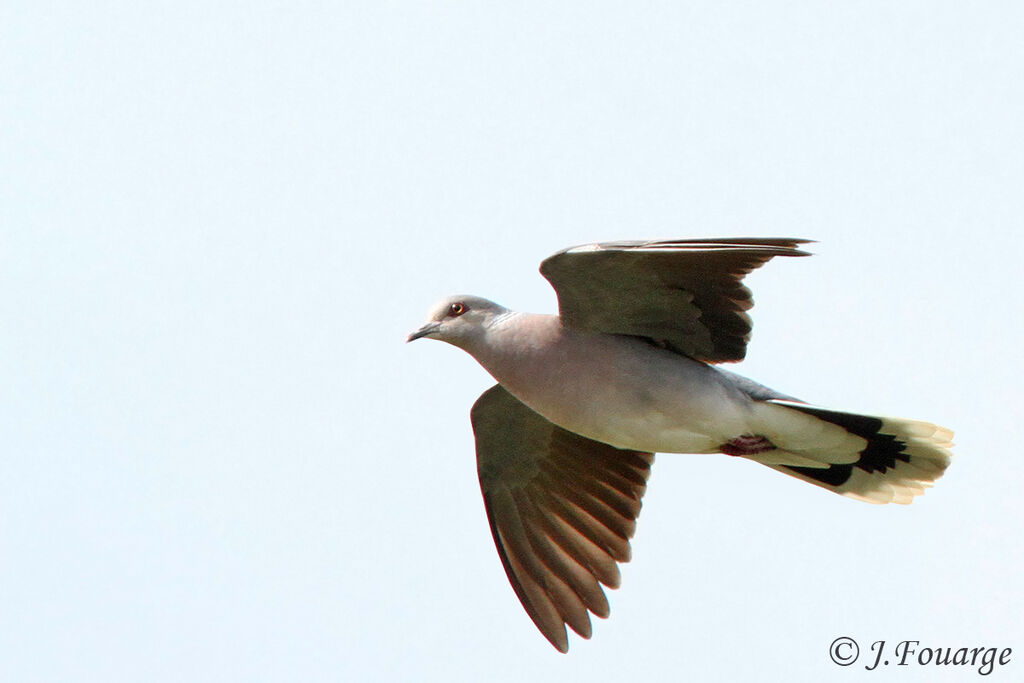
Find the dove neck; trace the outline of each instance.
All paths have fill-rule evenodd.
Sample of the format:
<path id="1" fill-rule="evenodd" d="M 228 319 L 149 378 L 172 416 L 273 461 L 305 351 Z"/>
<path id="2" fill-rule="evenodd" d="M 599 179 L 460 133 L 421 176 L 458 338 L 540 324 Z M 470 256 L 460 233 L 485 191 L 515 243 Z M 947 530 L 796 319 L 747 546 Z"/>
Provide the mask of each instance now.
<path id="1" fill-rule="evenodd" d="M 540 366 L 559 361 L 566 336 L 559 317 L 555 315 L 510 312 L 492 320 L 482 333 L 468 343 L 465 348 L 493 377 L 503 384 L 516 383 L 518 377 L 540 370 Z"/>

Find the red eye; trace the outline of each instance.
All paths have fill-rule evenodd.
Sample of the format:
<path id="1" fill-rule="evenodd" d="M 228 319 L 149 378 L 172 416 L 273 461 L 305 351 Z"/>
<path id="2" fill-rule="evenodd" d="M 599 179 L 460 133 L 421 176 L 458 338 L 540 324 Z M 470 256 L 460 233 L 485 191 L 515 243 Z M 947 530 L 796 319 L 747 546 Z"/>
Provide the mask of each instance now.
<path id="1" fill-rule="evenodd" d="M 452 303 L 449 307 L 448 315 L 452 317 L 456 317 L 461 315 L 466 312 L 467 308 L 462 302 L 455 302 L 457 303 Z"/>

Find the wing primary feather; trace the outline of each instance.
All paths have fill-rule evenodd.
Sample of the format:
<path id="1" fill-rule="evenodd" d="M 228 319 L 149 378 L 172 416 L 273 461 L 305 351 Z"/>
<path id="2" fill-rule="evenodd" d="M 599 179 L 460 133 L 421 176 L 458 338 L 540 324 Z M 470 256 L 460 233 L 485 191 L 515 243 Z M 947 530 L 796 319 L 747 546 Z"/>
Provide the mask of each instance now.
<path id="1" fill-rule="evenodd" d="M 568 551 L 564 549 L 551 532 L 551 526 L 544 514 L 527 494 L 520 492 L 513 494 L 521 511 L 529 509 L 530 524 L 523 524 L 536 554 L 547 567 L 569 585 L 590 611 L 601 617 L 607 616 L 608 604 L 593 573 L 585 566 L 584 561 L 576 558 Z"/>
<path id="2" fill-rule="evenodd" d="M 610 586 L 617 586 L 618 572 L 616 562 L 603 548 L 562 518 L 556 511 L 552 510 L 548 496 L 538 491 L 530 492 L 530 497 L 535 503 L 541 514 L 539 520 L 547 536 L 570 557 L 580 564 L 598 582 Z M 607 602 L 603 593 L 598 586 L 601 597 L 599 601 Z M 600 616 L 606 616 L 607 604 L 604 615 L 596 609 L 591 610 Z"/>
<path id="3" fill-rule="evenodd" d="M 593 527 L 604 539 L 604 544 L 615 552 L 616 559 L 628 560 L 628 540 L 632 535 L 635 525 L 632 519 L 626 520 L 602 502 L 576 486 L 576 481 L 571 486 L 560 478 L 551 477 L 549 472 L 541 472 L 538 477 L 552 493 L 556 493 L 565 503 L 570 504 L 582 514 L 585 514 L 596 523 Z M 618 554 L 625 553 L 624 559 Z"/>
<path id="4" fill-rule="evenodd" d="M 615 560 L 623 562 L 630 560 L 630 552 L 628 540 L 610 529 L 602 521 L 572 499 L 571 492 L 567 492 L 565 488 L 557 485 L 551 486 L 545 485 L 550 500 L 551 510 L 602 549 Z M 541 474 L 539 478 L 545 476 Z"/>
<path id="5" fill-rule="evenodd" d="M 566 623 L 583 638 L 590 638 L 592 630 L 587 608 L 576 586 L 576 578 L 571 570 L 553 551 L 552 545 L 538 531 L 534 511 L 526 498 L 513 492 L 513 499 L 516 504 L 522 528 L 536 560 L 543 564 L 543 570 L 537 580 L 547 588 L 556 608 Z"/>
<path id="6" fill-rule="evenodd" d="M 545 508 L 550 514 L 549 520 L 564 532 L 565 537 L 571 538 L 577 543 L 591 547 L 587 557 L 596 560 L 589 566 L 600 582 L 607 586 L 615 588 L 619 586 L 621 578 L 616 562 L 616 554 L 608 548 L 601 535 L 595 533 L 593 526 L 585 523 L 575 509 L 550 493 L 538 491 L 537 495 L 545 500 Z"/>
<path id="7" fill-rule="evenodd" d="M 511 570 L 507 572 L 525 609 L 541 631 L 558 650 L 565 652 L 568 648 L 568 641 L 564 622 L 550 594 L 537 578 L 538 572 L 510 493 L 507 489 L 499 489 L 492 498 L 497 531 L 496 540 Z"/>
<path id="8" fill-rule="evenodd" d="M 644 491 L 637 492 L 635 488 L 627 493 L 620 491 L 606 482 L 603 470 L 597 474 L 591 469 L 586 468 L 579 460 L 570 458 L 551 458 L 544 464 L 548 468 L 558 471 L 560 475 L 571 481 L 620 515 L 634 519 L 638 516 L 641 508 L 640 496 Z"/>

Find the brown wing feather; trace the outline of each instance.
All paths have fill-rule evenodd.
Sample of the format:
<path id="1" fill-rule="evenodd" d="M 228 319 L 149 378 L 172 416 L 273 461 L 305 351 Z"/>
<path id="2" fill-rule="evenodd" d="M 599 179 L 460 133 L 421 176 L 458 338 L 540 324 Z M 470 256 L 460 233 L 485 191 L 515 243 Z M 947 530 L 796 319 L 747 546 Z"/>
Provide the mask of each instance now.
<path id="1" fill-rule="evenodd" d="M 478 469 L 485 506 L 495 544 L 513 589 L 534 623 L 555 647 L 564 653 L 568 648 L 567 625 L 586 639 L 592 634 L 589 613 L 605 618 L 610 611 L 601 584 L 616 588 L 620 582 L 617 562 L 627 561 L 630 555 L 629 538 L 633 535 L 654 454 L 618 449 L 563 430 L 527 408 L 499 385 L 481 395 L 471 413 L 477 448 Z"/>

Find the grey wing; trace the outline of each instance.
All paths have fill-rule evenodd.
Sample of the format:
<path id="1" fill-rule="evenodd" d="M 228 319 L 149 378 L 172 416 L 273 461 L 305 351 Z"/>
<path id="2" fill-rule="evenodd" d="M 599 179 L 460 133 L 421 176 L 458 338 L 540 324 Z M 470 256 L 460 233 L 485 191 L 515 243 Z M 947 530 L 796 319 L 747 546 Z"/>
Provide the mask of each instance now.
<path id="1" fill-rule="evenodd" d="M 809 254 L 795 247 L 809 241 L 791 238 L 731 238 L 638 242 L 610 242 L 570 248 L 554 254 L 543 262 L 540 270 L 557 291 L 561 318 L 566 326 L 645 337 L 672 350 L 708 363 L 743 360 L 752 325 L 747 312 L 753 304 L 750 290 L 741 283 L 743 277 L 775 256 L 804 256 Z"/>
<path id="2" fill-rule="evenodd" d="M 537 414 L 497 384 L 480 396 L 471 411 L 481 489 L 494 541 L 511 585 L 532 620 L 548 640 L 562 653 L 568 650 L 566 623 L 585 639 L 591 637 L 590 611 L 604 619 L 610 612 L 601 584 L 614 588 L 621 582 L 617 562 L 629 561 L 632 536 L 654 456 L 650 453 L 619 449 L 564 430 Z"/>

